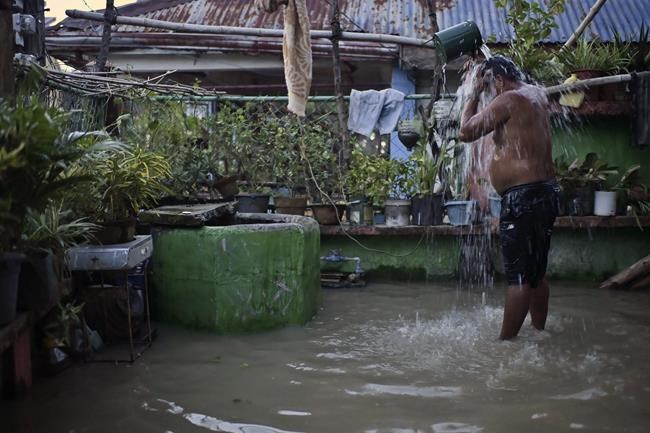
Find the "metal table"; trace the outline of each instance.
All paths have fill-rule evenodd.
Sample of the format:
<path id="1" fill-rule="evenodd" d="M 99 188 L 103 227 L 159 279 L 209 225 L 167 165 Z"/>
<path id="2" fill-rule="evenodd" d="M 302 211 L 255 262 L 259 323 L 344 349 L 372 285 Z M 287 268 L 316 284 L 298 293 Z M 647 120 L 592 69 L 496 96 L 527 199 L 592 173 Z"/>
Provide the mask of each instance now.
<path id="1" fill-rule="evenodd" d="M 144 351 L 152 345 L 152 331 L 150 317 L 147 270 L 144 274 L 145 313 L 147 325 L 147 343 L 141 352 L 135 353 L 131 313 L 131 306 L 130 289 L 128 281 L 128 272 L 139 264 L 150 258 L 153 250 L 153 241 L 151 235 L 135 236 L 134 240 L 128 243 L 107 245 L 84 245 L 68 249 L 66 252 L 69 269 L 73 271 L 100 272 L 100 276 L 103 271 L 125 271 L 125 289 L 127 308 L 130 355 L 129 360 L 115 359 L 109 361 L 114 362 L 127 362 L 132 363 L 141 356 Z M 101 280 L 101 287 L 104 288 L 104 280 L 102 275 Z"/>

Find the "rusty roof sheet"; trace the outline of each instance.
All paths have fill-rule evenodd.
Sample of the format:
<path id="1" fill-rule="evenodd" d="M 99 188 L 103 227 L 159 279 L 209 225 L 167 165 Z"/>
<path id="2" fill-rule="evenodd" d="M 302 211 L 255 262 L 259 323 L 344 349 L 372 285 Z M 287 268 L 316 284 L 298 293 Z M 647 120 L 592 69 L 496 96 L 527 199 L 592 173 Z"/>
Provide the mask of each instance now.
<path id="1" fill-rule="evenodd" d="M 282 12 L 270 14 L 261 12 L 254 7 L 254 0 L 145 0 L 118 8 L 121 15 L 197 24 L 282 29 Z M 433 33 L 426 0 L 339 0 L 342 12 L 342 25 L 344 30 L 397 35 L 408 37 L 429 38 Z M 506 11 L 495 7 L 493 0 L 436 0 L 438 26 L 443 29 L 467 20 L 472 20 L 476 22 L 485 38 L 494 34 L 498 43 L 507 42 L 512 36 L 512 30 L 505 22 Z M 597 36 L 606 41 L 613 40 L 614 31 L 633 40 L 637 37 L 642 23 L 650 24 L 650 0 L 615 0 L 606 3 L 586 32 L 587 37 Z M 567 0 L 566 11 L 556 19 L 558 27 L 545 42 L 560 43 L 567 39 L 596 0 Z M 331 0 L 307 0 L 313 29 L 329 29 L 331 18 Z M 67 19 L 62 22 L 62 31 L 80 31 L 87 34 L 101 34 L 101 24 L 77 19 Z M 122 32 L 166 32 L 161 30 L 119 25 L 115 30 Z"/>
<path id="2" fill-rule="evenodd" d="M 251 0 L 146 0 L 118 8 L 120 14 L 126 16 L 148 18 L 169 21 L 197 24 L 280 29 L 284 26 L 281 11 L 271 14 L 258 11 Z M 408 37 L 428 38 L 432 36 L 432 27 L 426 0 L 339 0 L 342 13 L 342 26 L 344 30 L 397 35 Z M 307 0 L 313 29 L 330 29 L 332 8 L 330 0 Z M 99 35 L 101 24 L 78 19 L 67 19 L 62 22 L 64 30 L 78 30 Z M 120 25 L 114 29 L 121 32 L 150 32 L 159 30 Z M 436 0 L 436 4 L 448 6 L 452 0 Z"/>

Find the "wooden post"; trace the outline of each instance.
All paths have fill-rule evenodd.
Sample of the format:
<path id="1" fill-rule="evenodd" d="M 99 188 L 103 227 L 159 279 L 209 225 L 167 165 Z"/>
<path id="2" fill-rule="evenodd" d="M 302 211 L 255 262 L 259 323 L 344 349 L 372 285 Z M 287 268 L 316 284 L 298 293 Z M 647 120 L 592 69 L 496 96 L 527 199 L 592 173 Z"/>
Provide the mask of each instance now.
<path id="1" fill-rule="evenodd" d="M 104 23 L 100 50 L 96 60 L 95 70 L 98 72 L 104 72 L 106 69 L 106 65 L 109 53 L 111 38 L 111 28 L 115 21 L 117 14 L 114 5 L 114 0 L 106 0 L 106 7 L 104 13 Z"/>
<path id="2" fill-rule="evenodd" d="M 25 53 L 35 56 L 39 64 L 45 65 L 44 45 L 45 46 L 44 40 L 45 36 L 44 31 L 44 0 L 24 0 L 24 13 L 33 16 L 36 20 L 36 33 L 32 35 L 25 35 Z"/>
<path id="3" fill-rule="evenodd" d="M 8 397 L 14 398 L 24 396 L 32 383 L 31 344 L 31 321 L 28 315 L 24 313 L 18 316 L 13 322 L 0 328 L 0 362 L 2 362 L 2 373 L 3 390 Z"/>
<path id="4" fill-rule="evenodd" d="M 339 160 L 342 164 L 342 170 L 345 172 L 349 166 L 349 162 L 351 157 L 351 149 L 348 148 L 347 129 L 347 125 L 345 119 L 345 104 L 341 86 L 341 76 L 340 55 L 339 42 L 341 34 L 339 0 L 333 0 L 332 7 L 333 5 L 332 21 L 331 25 L 332 29 L 332 56 L 333 64 L 334 86 L 337 105 L 337 110 L 340 138 L 339 149 L 333 149 L 340 155 Z"/>
<path id="5" fill-rule="evenodd" d="M 15 80 L 13 67 L 14 47 L 14 37 L 12 17 L 12 0 L 0 0 L 0 41 L 2 41 L 0 44 L 0 98 L 6 98 L 13 99 L 15 92 Z"/>

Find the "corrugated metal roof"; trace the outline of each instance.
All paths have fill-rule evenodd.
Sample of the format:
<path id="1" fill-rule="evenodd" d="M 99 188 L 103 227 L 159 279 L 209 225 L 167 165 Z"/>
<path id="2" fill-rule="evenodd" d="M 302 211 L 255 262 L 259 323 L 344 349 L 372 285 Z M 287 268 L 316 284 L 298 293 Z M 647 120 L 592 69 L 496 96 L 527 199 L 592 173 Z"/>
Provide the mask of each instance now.
<path id="1" fill-rule="evenodd" d="M 118 8 L 121 15 L 143 17 L 162 20 L 199 24 L 282 29 L 282 14 L 278 12 L 271 14 L 259 12 L 254 6 L 254 0 L 146 0 Z M 343 14 L 342 23 L 344 30 L 399 35 L 409 37 L 427 38 L 433 34 L 426 0 L 340 0 L 340 6 Z M 440 9 L 437 13 L 439 27 L 443 29 L 467 20 L 472 20 L 476 22 L 485 38 L 493 34 L 499 43 L 508 42 L 513 32 L 505 22 L 506 11 L 495 7 L 493 0 L 436 0 L 436 5 Z M 613 30 L 627 37 L 636 38 L 643 22 L 650 24 L 650 0 L 609 0 L 603 7 L 587 30 L 587 36 L 596 35 L 607 42 L 613 40 Z M 596 0 L 567 0 L 566 11 L 556 19 L 558 26 L 546 42 L 559 43 L 566 41 Z M 307 0 L 313 29 L 329 29 L 331 18 L 331 0 Z M 93 23 L 83 20 L 66 19 L 63 23 L 63 30 L 81 30 L 88 33 L 101 34 L 101 23 Z M 155 30 L 129 26 L 117 26 L 116 31 L 125 32 L 150 32 Z"/>
<path id="2" fill-rule="evenodd" d="M 147 0 L 118 8 L 121 15 L 143 17 L 162 20 L 198 24 L 280 29 L 283 25 L 282 12 L 270 14 L 261 12 L 255 8 L 253 0 Z M 344 30 L 397 35 L 412 37 L 427 38 L 433 34 L 426 0 L 339 0 L 342 13 L 342 25 Z M 307 0 L 313 29 L 330 29 L 332 8 L 330 0 Z M 85 20 L 65 19 L 63 28 L 100 32 L 101 24 L 91 23 Z M 139 32 L 152 30 L 129 26 L 118 26 L 115 30 L 125 32 Z M 437 4 L 448 5 L 452 0 L 437 0 Z"/>
<path id="3" fill-rule="evenodd" d="M 585 36 L 590 38 L 595 36 L 606 41 L 614 41 L 614 31 L 629 40 L 637 40 L 642 23 L 650 24 L 650 0 L 609 0 L 601 9 L 585 32 Z M 495 8 L 493 0 L 457 0 L 451 8 L 440 11 L 437 15 L 439 26 L 443 29 L 466 20 L 471 20 L 475 21 L 486 39 L 491 35 L 495 36 L 497 42 L 502 43 L 508 42 L 512 36 L 512 28 L 505 23 L 506 10 Z M 556 18 L 557 27 L 545 42 L 552 43 L 563 43 L 568 39 L 597 0 L 567 0 L 565 12 Z"/>

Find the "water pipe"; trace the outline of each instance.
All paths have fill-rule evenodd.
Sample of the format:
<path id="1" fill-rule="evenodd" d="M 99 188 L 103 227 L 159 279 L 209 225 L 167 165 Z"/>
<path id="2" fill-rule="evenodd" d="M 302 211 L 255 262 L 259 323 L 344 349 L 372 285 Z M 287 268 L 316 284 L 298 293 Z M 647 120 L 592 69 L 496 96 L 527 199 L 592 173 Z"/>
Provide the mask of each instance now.
<path id="1" fill-rule="evenodd" d="M 340 249 L 336 250 L 330 250 L 329 254 L 321 257 L 321 260 L 328 262 L 338 263 L 339 262 L 352 261 L 356 262 L 355 273 L 359 275 L 363 274 L 364 271 L 361 265 L 361 259 L 358 257 L 347 257 L 342 255 Z"/>

